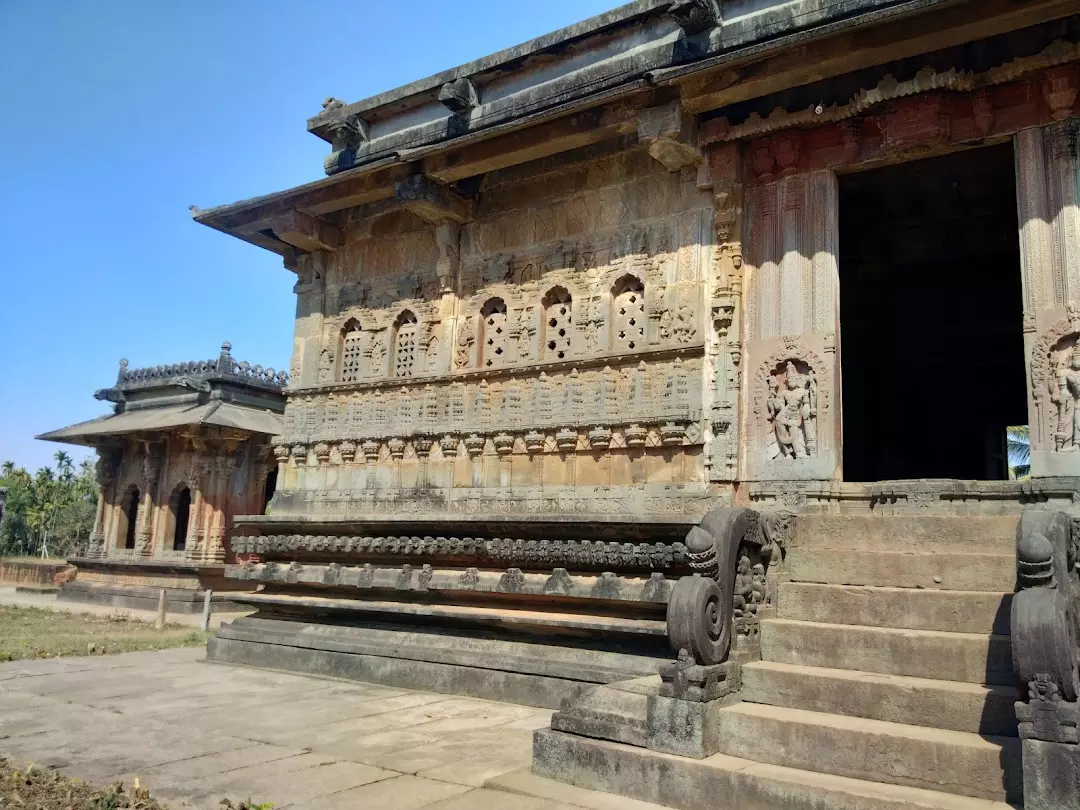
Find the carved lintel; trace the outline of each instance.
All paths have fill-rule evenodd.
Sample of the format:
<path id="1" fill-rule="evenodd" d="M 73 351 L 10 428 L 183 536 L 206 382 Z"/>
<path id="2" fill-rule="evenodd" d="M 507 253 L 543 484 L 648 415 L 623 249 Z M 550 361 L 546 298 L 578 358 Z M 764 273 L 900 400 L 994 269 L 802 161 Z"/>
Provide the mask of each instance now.
<path id="1" fill-rule="evenodd" d="M 668 13 L 674 18 L 676 22 L 687 34 L 692 35 L 723 24 L 721 9 L 717 0 L 676 0 L 668 7 Z"/>
<path id="2" fill-rule="evenodd" d="M 324 219 L 294 210 L 271 222 L 271 228 L 279 239 L 302 251 L 309 252 L 320 250 L 335 251 L 343 242 L 343 235 L 341 230 Z"/>
<path id="3" fill-rule="evenodd" d="M 443 84 L 438 94 L 438 101 L 456 114 L 462 114 L 467 113 L 473 108 L 479 105 L 479 95 L 473 82 L 467 77 L 462 77 L 453 81 Z"/>
<path id="4" fill-rule="evenodd" d="M 701 158 L 696 143 L 696 129 L 693 117 L 686 114 L 678 102 L 672 102 L 665 105 L 640 110 L 638 122 L 638 138 L 641 143 L 646 144 L 650 155 L 661 163 L 668 171 L 677 172 L 686 167 L 697 164 Z"/>
<path id="5" fill-rule="evenodd" d="M 473 217 L 473 205 L 471 201 L 457 194 L 445 187 L 437 184 L 422 175 L 416 175 L 400 182 L 395 186 L 395 199 L 405 207 L 421 218 L 431 222 L 441 222 L 448 219 L 461 224 L 468 221 Z"/>

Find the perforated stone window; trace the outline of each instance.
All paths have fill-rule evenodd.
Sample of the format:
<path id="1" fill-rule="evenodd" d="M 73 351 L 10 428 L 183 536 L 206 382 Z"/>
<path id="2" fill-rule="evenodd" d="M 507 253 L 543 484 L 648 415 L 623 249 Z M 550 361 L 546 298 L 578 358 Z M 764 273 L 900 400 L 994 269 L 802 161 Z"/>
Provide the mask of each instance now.
<path id="1" fill-rule="evenodd" d="M 416 317 L 409 311 L 405 311 L 399 317 L 396 323 L 394 366 L 395 377 L 409 377 L 413 376 L 415 368 L 418 327 Z"/>
<path id="2" fill-rule="evenodd" d="M 613 349 L 618 350 L 636 350 L 644 347 L 645 312 L 644 307 L 644 287 L 641 281 L 635 277 L 627 275 L 621 278 L 612 289 L 613 313 L 612 323 Z"/>
<path id="3" fill-rule="evenodd" d="M 359 325 L 354 322 L 346 326 L 342 336 L 341 367 L 341 381 L 346 382 L 358 382 L 362 376 L 362 353 L 363 335 Z"/>
<path id="4" fill-rule="evenodd" d="M 571 339 L 572 313 L 572 298 L 569 292 L 561 287 L 555 287 L 547 293 L 543 301 L 544 311 L 544 357 L 549 360 L 562 360 L 569 356 Z"/>
<path id="5" fill-rule="evenodd" d="M 507 358 L 508 333 L 507 312 L 505 303 L 502 299 L 494 298 L 485 303 L 481 311 L 481 326 L 482 330 L 481 345 L 481 366 L 487 368 L 499 367 L 506 364 Z"/>

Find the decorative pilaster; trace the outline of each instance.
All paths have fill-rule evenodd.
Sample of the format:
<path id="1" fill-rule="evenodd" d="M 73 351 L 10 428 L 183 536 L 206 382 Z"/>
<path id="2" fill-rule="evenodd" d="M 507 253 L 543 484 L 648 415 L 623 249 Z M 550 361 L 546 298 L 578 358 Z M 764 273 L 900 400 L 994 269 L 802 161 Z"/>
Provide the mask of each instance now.
<path id="1" fill-rule="evenodd" d="M 747 240 L 745 330 L 747 367 L 743 375 L 743 445 L 745 480 L 831 480 L 841 477 L 840 380 L 837 364 L 838 333 L 838 197 L 836 177 L 830 170 L 794 175 L 746 191 Z"/>
<path id="2" fill-rule="evenodd" d="M 1028 394 L 1031 443 L 1031 475 L 1036 476 L 1080 475 L 1080 420 L 1077 416 L 1077 406 L 1080 401 L 1080 352 L 1076 349 L 1080 333 L 1080 164 L 1077 145 L 1080 120 L 1070 119 L 1044 127 L 1023 130 L 1015 136 L 1019 225 L 1023 297 L 1023 326 L 1028 365 Z"/>

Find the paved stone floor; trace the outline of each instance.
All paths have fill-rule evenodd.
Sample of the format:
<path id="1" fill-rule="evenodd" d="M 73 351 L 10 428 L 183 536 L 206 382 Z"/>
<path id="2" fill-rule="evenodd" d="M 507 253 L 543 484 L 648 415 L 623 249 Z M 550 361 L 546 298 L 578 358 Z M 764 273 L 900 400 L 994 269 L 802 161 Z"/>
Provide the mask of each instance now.
<path id="1" fill-rule="evenodd" d="M 496 702 L 204 663 L 202 648 L 16 662 L 0 665 L 0 752 L 19 762 L 31 761 L 98 784 L 137 779 L 174 808 L 215 808 L 223 797 L 273 802 L 277 810 L 361 810 L 429 808 L 433 810 L 554 810 L 581 805 L 561 802 L 483 788 L 484 781 L 529 765 L 532 729 L 547 725 L 551 711 Z M 582 802 L 589 807 L 645 806 L 595 793 Z"/>

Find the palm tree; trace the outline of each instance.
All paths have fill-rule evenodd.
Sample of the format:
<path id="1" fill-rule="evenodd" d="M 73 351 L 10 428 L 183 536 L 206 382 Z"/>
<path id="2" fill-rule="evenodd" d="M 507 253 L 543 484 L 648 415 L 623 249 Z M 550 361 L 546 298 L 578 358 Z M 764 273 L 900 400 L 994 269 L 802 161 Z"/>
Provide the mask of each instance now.
<path id="1" fill-rule="evenodd" d="M 1007 427 L 1007 450 L 1009 469 L 1009 477 L 1013 480 L 1020 480 L 1029 477 L 1031 469 L 1030 463 L 1031 455 L 1029 426 L 1028 425 Z"/>

